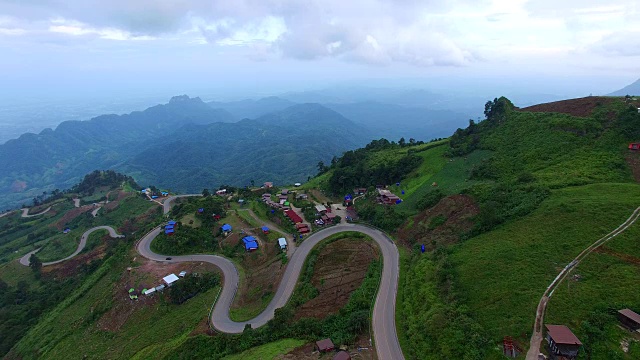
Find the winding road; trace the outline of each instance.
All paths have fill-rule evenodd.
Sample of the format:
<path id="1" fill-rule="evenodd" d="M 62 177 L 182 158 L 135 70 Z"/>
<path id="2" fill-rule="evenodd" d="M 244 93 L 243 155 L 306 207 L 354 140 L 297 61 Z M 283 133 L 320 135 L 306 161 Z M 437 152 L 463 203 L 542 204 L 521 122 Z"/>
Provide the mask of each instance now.
<path id="1" fill-rule="evenodd" d="M 107 230 L 112 238 L 123 238 L 125 235 L 119 235 L 112 227 L 108 226 L 98 226 L 88 230 L 84 232 L 82 236 L 79 244 L 77 248 L 74 253 L 67 257 L 56 261 L 48 262 L 41 264 L 44 266 L 48 266 L 57 264 L 63 262 L 72 258 L 79 254 L 85 247 L 88 239 L 89 235 L 95 231 L 100 230 Z M 19 261 L 22 265 L 29 266 L 29 259 L 31 255 L 36 253 L 41 249 L 39 248 L 24 255 Z"/>
<path id="2" fill-rule="evenodd" d="M 48 207 L 48 208 L 44 210 L 39 213 L 35 214 L 29 214 L 29 209 L 27 208 L 23 208 L 22 211 L 21 217 L 26 218 L 34 217 L 45 214 L 46 213 L 50 210 L 51 210 L 51 206 Z"/>
<path id="3" fill-rule="evenodd" d="M 239 274 L 234 264 L 228 259 L 217 255 L 201 254 L 179 256 L 155 254 L 150 247 L 151 243 L 162 231 L 162 226 L 158 226 L 141 238 L 135 247 L 139 254 L 151 260 L 168 263 L 191 262 L 207 262 L 219 267 L 224 276 L 224 285 L 211 314 L 211 322 L 216 329 L 225 333 L 242 333 L 246 325 L 256 328 L 264 325 L 274 317 L 275 310 L 285 306 L 294 290 L 304 263 L 311 250 L 320 242 L 330 236 L 347 231 L 359 232 L 369 236 L 379 245 L 383 259 L 383 269 L 378 292 L 375 301 L 372 320 L 373 335 L 378 358 L 382 360 L 390 359 L 397 360 L 404 359 L 396 331 L 395 310 L 399 276 L 399 254 L 396 245 L 386 234 L 379 230 L 367 226 L 354 224 L 341 224 L 318 231 L 311 235 L 295 249 L 290 258 L 275 295 L 264 311 L 254 318 L 245 322 L 233 322 L 229 316 L 229 311 L 239 285 Z M 77 255 L 84 249 L 89 235 L 96 230 L 106 229 L 113 238 L 122 237 L 111 226 L 98 226 L 88 230 L 82 235 L 80 243 L 75 252 L 66 258 L 51 262 L 43 263 L 43 266 L 54 265 L 70 259 Z M 199 193 L 189 195 L 179 195 L 168 197 L 162 205 L 166 215 L 170 210 L 172 201 L 180 197 L 201 196 Z M 21 265 L 29 266 L 29 257 L 41 249 L 37 249 L 24 255 L 20 260 Z M 37 216 L 47 211 L 32 216 Z"/>
<path id="4" fill-rule="evenodd" d="M 238 288 L 239 278 L 238 272 L 234 264 L 226 258 L 214 255 L 199 254 L 180 256 L 170 256 L 171 260 L 167 260 L 168 256 L 154 253 L 150 248 L 151 243 L 162 230 L 161 226 L 157 227 L 142 238 L 137 246 L 137 251 L 143 256 L 149 259 L 162 262 L 173 263 L 192 261 L 203 262 L 208 262 L 220 268 L 224 275 L 224 286 L 211 315 L 212 324 L 217 330 L 227 333 L 241 333 L 248 323 L 254 328 L 264 325 L 273 318 L 275 309 L 284 307 L 292 294 L 305 260 L 310 251 L 320 242 L 330 236 L 344 231 L 356 231 L 369 236 L 379 245 L 383 258 L 383 270 L 379 289 L 374 306 L 372 324 L 377 352 L 379 359 L 404 359 L 397 336 L 395 320 L 395 310 L 399 271 L 399 253 L 393 241 L 380 231 L 366 226 L 353 224 L 343 224 L 321 230 L 308 237 L 297 249 L 290 259 L 274 297 L 265 310 L 253 319 L 245 322 L 236 322 L 231 320 L 229 316 L 229 310 Z"/>

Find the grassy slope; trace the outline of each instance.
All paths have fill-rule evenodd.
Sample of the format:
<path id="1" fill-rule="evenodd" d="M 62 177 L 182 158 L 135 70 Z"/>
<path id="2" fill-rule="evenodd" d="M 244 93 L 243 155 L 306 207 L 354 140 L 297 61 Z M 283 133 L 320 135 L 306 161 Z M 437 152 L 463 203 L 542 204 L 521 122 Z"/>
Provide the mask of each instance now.
<path id="1" fill-rule="evenodd" d="M 81 358 L 85 353 L 97 358 L 130 358 L 138 353 L 143 354 L 142 358 L 160 358 L 180 344 L 180 338 L 189 334 L 208 313 L 209 308 L 218 291 L 217 287 L 191 299 L 182 305 L 170 305 L 161 300 L 158 304 L 149 306 L 131 305 L 140 307 L 120 330 L 116 332 L 101 330 L 97 325 L 97 319 L 113 305 L 114 286 L 124 268 L 122 264 L 104 264 L 95 277 L 69 299 L 54 309 L 32 330 L 18 343 L 16 350 L 25 359 L 45 357 L 51 359 Z"/>
<path id="2" fill-rule="evenodd" d="M 459 280 L 468 304 L 493 341 L 498 342 L 505 336 L 519 337 L 524 343 L 530 334 L 537 303 L 544 290 L 563 267 L 567 264 L 583 249 L 596 240 L 614 229 L 625 220 L 640 203 L 640 186 L 633 184 L 596 184 L 558 190 L 533 213 L 523 219 L 506 224 L 493 231 L 474 238 L 460 245 L 453 254 L 459 275 Z M 590 295 L 574 299 L 590 307 Z M 565 316 L 580 319 L 580 314 L 568 312 Z"/>
<path id="3" fill-rule="evenodd" d="M 297 347 L 306 343 L 306 340 L 286 339 L 281 340 L 270 343 L 250 349 L 241 353 L 224 357 L 223 360 L 238 360 L 261 359 L 267 360 L 270 359 L 274 359 L 279 355 L 285 354 Z"/>

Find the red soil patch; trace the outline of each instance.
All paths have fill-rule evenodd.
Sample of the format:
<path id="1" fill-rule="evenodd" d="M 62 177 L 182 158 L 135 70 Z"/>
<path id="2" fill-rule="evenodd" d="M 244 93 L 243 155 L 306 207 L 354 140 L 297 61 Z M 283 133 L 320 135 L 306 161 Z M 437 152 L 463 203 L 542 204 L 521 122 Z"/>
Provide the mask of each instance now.
<path id="1" fill-rule="evenodd" d="M 323 248 L 318 256 L 311 281 L 312 285 L 319 290 L 319 294 L 313 299 L 300 306 L 296 312 L 295 319 L 310 317 L 321 319 L 331 314 L 335 314 L 347 303 L 352 292 L 360 286 L 366 275 L 370 262 L 379 258 L 379 250 L 372 242 L 352 239 L 342 239 L 331 243 Z"/>
<path id="2" fill-rule="evenodd" d="M 546 112 L 563 113 L 578 117 L 586 117 L 590 116 L 595 108 L 602 105 L 606 105 L 620 100 L 619 98 L 613 97 L 600 97 L 593 96 L 589 97 L 579 98 L 540 104 L 523 108 L 519 111 L 534 112 Z"/>
<path id="3" fill-rule="evenodd" d="M 603 246 L 594 250 L 594 252 L 604 254 L 608 254 L 628 263 L 638 266 L 640 266 L 640 258 L 639 258 L 626 254 L 615 251 L 605 246 Z"/>
<path id="4" fill-rule="evenodd" d="M 474 227 L 473 217 L 479 213 L 479 207 L 471 197 L 466 195 L 454 195 L 443 199 L 433 207 L 415 216 L 410 222 L 406 224 L 399 230 L 398 235 L 399 240 L 406 245 L 411 245 L 415 243 L 423 243 L 428 250 L 433 250 L 438 244 L 447 245 L 457 243 L 462 235 L 470 231 Z"/>
<path id="5" fill-rule="evenodd" d="M 91 211 L 94 207 L 86 205 L 78 208 L 74 208 L 66 212 L 58 221 L 50 226 L 57 228 L 58 230 L 62 230 L 66 224 L 82 214 Z"/>
<path id="6" fill-rule="evenodd" d="M 640 152 L 629 152 L 626 157 L 626 160 L 631 169 L 633 176 L 636 181 L 640 183 Z"/>

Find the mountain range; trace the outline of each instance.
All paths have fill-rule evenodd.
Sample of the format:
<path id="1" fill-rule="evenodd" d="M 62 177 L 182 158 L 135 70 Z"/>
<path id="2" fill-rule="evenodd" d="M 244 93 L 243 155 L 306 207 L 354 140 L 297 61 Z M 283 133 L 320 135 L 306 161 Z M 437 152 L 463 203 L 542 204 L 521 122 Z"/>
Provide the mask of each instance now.
<path id="1" fill-rule="evenodd" d="M 224 109 L 215 109 L 198 98 L 190 98 L 186 95 L 172 98 L 169 103 L 126 115 L 104 115 L 85 121 L 70 121 L 61 123 L 55 130 L 47 129 L 38 134 L 25 134 L 0 146 L 0 167 L 4 170 L 0 176 L 0 208 L 9 208 L 19 206 L 44 191 L 69 187 L 80 180 L 83 175 L 95 169 L 114 169 L 130 173 L 142 184 L 156 184 L 177 191 L 199 191 L 205 187 L 213 187 L 225 183 L 243 185 L 250 181 L 300 181 L 315 173 L 317 161 L 326 161 L 348 149 L 363 145 L 370 139 L 371 133 L 332 110 L 317 104 L 301 104 L 252 120 L 236 121 L 236 117 Z"/>

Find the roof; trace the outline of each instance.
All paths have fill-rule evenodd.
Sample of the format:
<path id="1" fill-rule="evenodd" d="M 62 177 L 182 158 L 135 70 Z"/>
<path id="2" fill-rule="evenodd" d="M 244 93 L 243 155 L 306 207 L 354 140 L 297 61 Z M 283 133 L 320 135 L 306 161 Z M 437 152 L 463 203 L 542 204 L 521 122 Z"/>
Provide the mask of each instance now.
<path id="1" fill-rule="evenodd" d="M 321 205 L 316 205 L 315 207 L 318 212 L 328 211 L 327 210 L 327 208 L 323 205 L 319 204 Z"/>
<path id="2" fill-rule="evenodd" d="M 248 250 L 253 250 L 258 249 L 258 244 L 255 240 L 253 241 L 245 241 L 245 249 Z"/>
<path id="3" fill-rule="evenodd" d="M 279 237 L 278 242 L 281 247 L 283 246 L 287 246 L 287 242 L 285 238 L 280 238 Z"/>
<path id="4" fill-rule="evenodd" d="M 223 224 L 221 228 L 222 228 L 223 231 L 231 231 L 232 229 L 231 225 L 227 224 Z"/>
<path id="5" fill-rule="evenodd" d="M 547 331 L 549 336 L 553 339 L 556 344 L 579 345 L 583 345 L 580 341 L 571 331 L 567 326 L 561 325 L 546 325 Z"/>
<path id="6" fill-rule="evenodd" d="M 165 232 L 165 234 L 170 234 L 174 233 L 174 229 L 166 229 Z"/>
<path id="7" fill-rule="evenodd" d="M 351 358 L 349 354 L 345 351 L 339 351 L 333 358 L 333 360 L 350 360 Z"/>
<path id="8" fill-rule="evenodd" d="M 171 225 L 175 225 L 177 222 L 173 220 L 170 221 L 166 224 Z"/>
<path id="9" fill-rule="evenodd" d="M 330 219 L 334 219 L 337 215 L 333 213 L 326 213 L 325 216 Z"/>
<path id="10" fill-rule="evenodd" d="M 627 308 L 628 309 L 623 309 L 618 311 L 618 313 L 619 313 L 633 321 L 640 324 L 640 315 L 631 310 Z"/>
<path id="11" fill-rule="evenodd" d="M 269 231 L 269 228 L 266 226 L 262 226 L 261 229 L 263 231 Z"/>
<path id="12" fill-rule="evenodd" d="M 179 280 L 178 276 L 172 273 L 173 274 L 168 275 L 163 278 L 163 281 L 168 284 L 170 284 L 178 280 Z"/>
<path id="13" fill-rule="evenodd" d="M 320 351 L 333 349 L 335 347 L 331 339 L 327 338 L 316 342 L 316 345 Z"/>
<path id="14" fill-rule="evenodd" d="M 303 222 L 302 218 L 296 213 L 294 211 L 290 210 L 285 210 L 284 212 L 286 216 L 290 219 L 295 223 L 299 223 Z"/>
<path id="15" fill-rule="evenodd" d="M 242 239 L 245 244 L 249 242 L 256 242 L 256 239 L 252 236 L 247 236 Z"/>
<path id="16" fill-rule="evenodd" d="M 144 295 L 148 295 L 156 291 L 156 289 L 154 288 L 150 288 L 152 289 L 149 289 L 145 291 L 144 290 Z"/>

